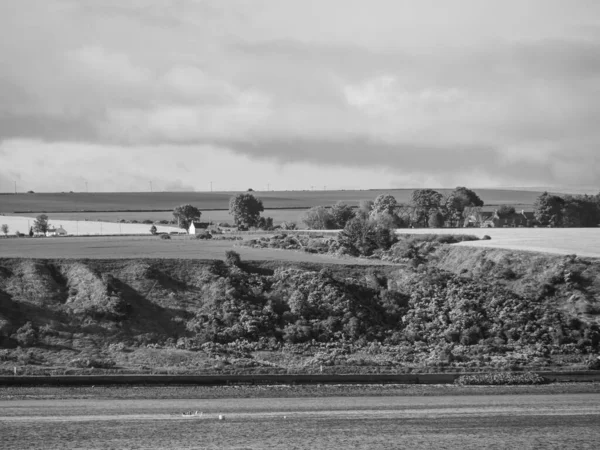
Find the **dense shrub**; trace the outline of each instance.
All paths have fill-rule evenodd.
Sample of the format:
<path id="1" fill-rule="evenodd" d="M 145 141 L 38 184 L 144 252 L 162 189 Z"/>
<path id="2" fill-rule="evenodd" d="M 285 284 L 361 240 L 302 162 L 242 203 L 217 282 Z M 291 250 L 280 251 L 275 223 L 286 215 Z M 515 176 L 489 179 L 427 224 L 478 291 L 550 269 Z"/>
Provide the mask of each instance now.
<path id="1" fill-rule="evenodd" d="M 356 256 L 371 256 L 377 250 L 387 250 L 396 242 L 396 238 L 393 229 L 382 226 L 372 220 L 360 217 L 356 217 L 348 222 L 345 228 L 340 233 L 338 238 L 340 245 L 344 248 L 347 253 Z"/>
<path id="2" fill-rule="evenodd" d="M 13 337 L 21 346 L 26 347 L 30 347 L 35 345 L 38 341 L 38 331 L 31 322 L 26 322 L 23 326 L 19 328 L 13 336 Z"/>
<path id="3" fill-rule="evenodd" d="M 241 259 L 240 254 L 232 250 L 230 250 L 226 252 L 225 257 L 226 255 L 225 261 L 227 265 L 232 266 L 239 266 L 241 263 Z"/>
<path id="4" fill-rule="evenodd" d="M 545 378 L 535 373 L 528 372 L 522 373 L 501 372 L 499 373 L 486 373 L 470 375 L 462 375 L 455 380 L 455 384 L 462 385 L 535 385 L 544 384 L 548 382 Z"/>
<path id="5" fill-rule="evenodd" d="M 161 239 L 166 240 L 170 240 L 171 238 L 171 236 L 167 234 L 161 234 Z"/>

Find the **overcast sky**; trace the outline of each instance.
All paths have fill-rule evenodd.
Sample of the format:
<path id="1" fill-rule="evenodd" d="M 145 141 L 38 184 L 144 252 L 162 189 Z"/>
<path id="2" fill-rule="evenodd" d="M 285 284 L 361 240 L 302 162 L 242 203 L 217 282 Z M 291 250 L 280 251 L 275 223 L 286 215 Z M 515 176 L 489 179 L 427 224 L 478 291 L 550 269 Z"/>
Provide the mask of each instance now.
<path id="1" fill-rule="evenodd" d="M 51 191 L 84 190 L 86 180 L 94 191 L 148 190 L 151 180 L 155 190 L 208 190 L 212 180 L 215 190 L 271 189 L 428 187 L 563 186 L 600 186 L 600 1 L 596 0 L 178 0 L 1 0 L 0 5 L 0 191 L 11 191 L 16 180 L 19 190 Z"/>

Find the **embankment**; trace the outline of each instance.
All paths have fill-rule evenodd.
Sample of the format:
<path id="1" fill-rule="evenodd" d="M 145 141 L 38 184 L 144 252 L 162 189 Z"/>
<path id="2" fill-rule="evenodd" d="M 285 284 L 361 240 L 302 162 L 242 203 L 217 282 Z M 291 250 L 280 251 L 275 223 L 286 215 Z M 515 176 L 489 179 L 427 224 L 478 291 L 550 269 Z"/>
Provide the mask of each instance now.
<path id="1" fill-rule="evenodd" d="M 421 265 L 364 267 L 274 262 L 231 263 L 197 260 L 56 260 L 0 259 L 0 374 L 41 375 L 261 375 L 396 375 L 419 373 L 459 373 L 484 370 L 581 370 L 597 367 L 600 342 L 600 262 L 596 260 L 442 245 Z"/>

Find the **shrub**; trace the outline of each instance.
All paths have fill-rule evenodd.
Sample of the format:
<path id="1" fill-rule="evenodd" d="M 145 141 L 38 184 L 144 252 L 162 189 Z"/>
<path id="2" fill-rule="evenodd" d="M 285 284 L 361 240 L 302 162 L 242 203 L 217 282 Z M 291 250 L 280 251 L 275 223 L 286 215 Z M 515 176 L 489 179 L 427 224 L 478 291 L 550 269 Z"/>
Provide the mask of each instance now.
<path id="1" fill-rule="evenodd" d="M 150 228 L 150 232 L 152 235 L 156 235 L 157 231 L 157 229 L 155 225 L 152 225 Z"/>
<path id="2" fill-rule="evenodd" d="M 154 222 L 151 220 L 147 219 L 142 222 L 144 224 L 151 224 Z"/>
<path id="3" fill-rule="evenodd" d="M 208 239 L 212 239 L 213 236 L 212 235 L 210 232 L 204 232 L 195 236 L 196 239 L 204 240 Z"/>
<path id="4" fill-rule="evenodd" d="M 227 250 L 226 255 L 225 261 L 227 265 L 234 266 L 239 266 L 241 263 L 241 259 L 240 254 L 232 250 Z"/>
<path id="5" fill-rule="evenodd" d="M 69 366 L 79 368 L 91 368 L 110 369 L 116 366 L 115 362 L 109 359 L 104 359 L 82 358 L 77 358 L 69 362 Z"/>
<path id="6" fill-rule="evenodd" d="M 282 230 L 293 230 L 297 229 L 297 224 L 293 222 L 285 222 L 285 221 L 280 224 Z"/>
<path id="7" fill-rule="evenodd" d="M 548 383 L 546 379 L 537 374 L 529 372 L 523 373 L 515 373 L 507 372 L 505 373 L 490 373 L 470 375 L 464 375 L 459 377 L 455 380 L 455 384 L 462 385 L 536 385 Z"/>
<path id="8" fill-rule="evenodd" d="M 17 330 L 13 337 L 21 346 L 25 347 L 29 347 L 35 345 L 38 341 L 38 332 L 34 327 L 31 322 L 26 322 L 22 327 Z"/>
<path id="9" fill-rule="evenodd" d="M 488 235 L 484 235 L 482 238 L 482 240 L 491 240 L 491 237 Z"/>
<path id="10" fill-rule="evenodd" d="M 162 234 L 161 237 L 161 239 L 166 240 L 170 240 L 171 238 L 171 236 L 167 234 Z"/>
<path id="11" fill-rule="evenodd" d="M 376 249 L 388 250 L 396 241 L 393 230 L 379 225 L 373 221 L 359 216 L 349 221 L 345 228 L 339 235 L 339 240 L 342 247 L 350 254 L 356 256 L 371 256 Z"/>

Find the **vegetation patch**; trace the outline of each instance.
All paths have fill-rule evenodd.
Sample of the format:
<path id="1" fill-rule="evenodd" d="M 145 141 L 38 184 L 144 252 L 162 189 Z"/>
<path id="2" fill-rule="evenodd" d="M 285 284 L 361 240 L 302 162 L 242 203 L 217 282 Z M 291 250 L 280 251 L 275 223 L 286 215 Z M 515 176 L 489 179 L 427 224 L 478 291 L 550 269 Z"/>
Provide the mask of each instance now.
<path id="1" fill-rule="evenodd" d="M 499 372 L 497 373 L 486 373 L 466 375 L 461 375 L 455 380 L 455 384 L 464 386 L 469 385 L 538 385 L 548 383 L 548 380 L 538 374 L 530 372 L 521 373 L 507 372 Z"/>

